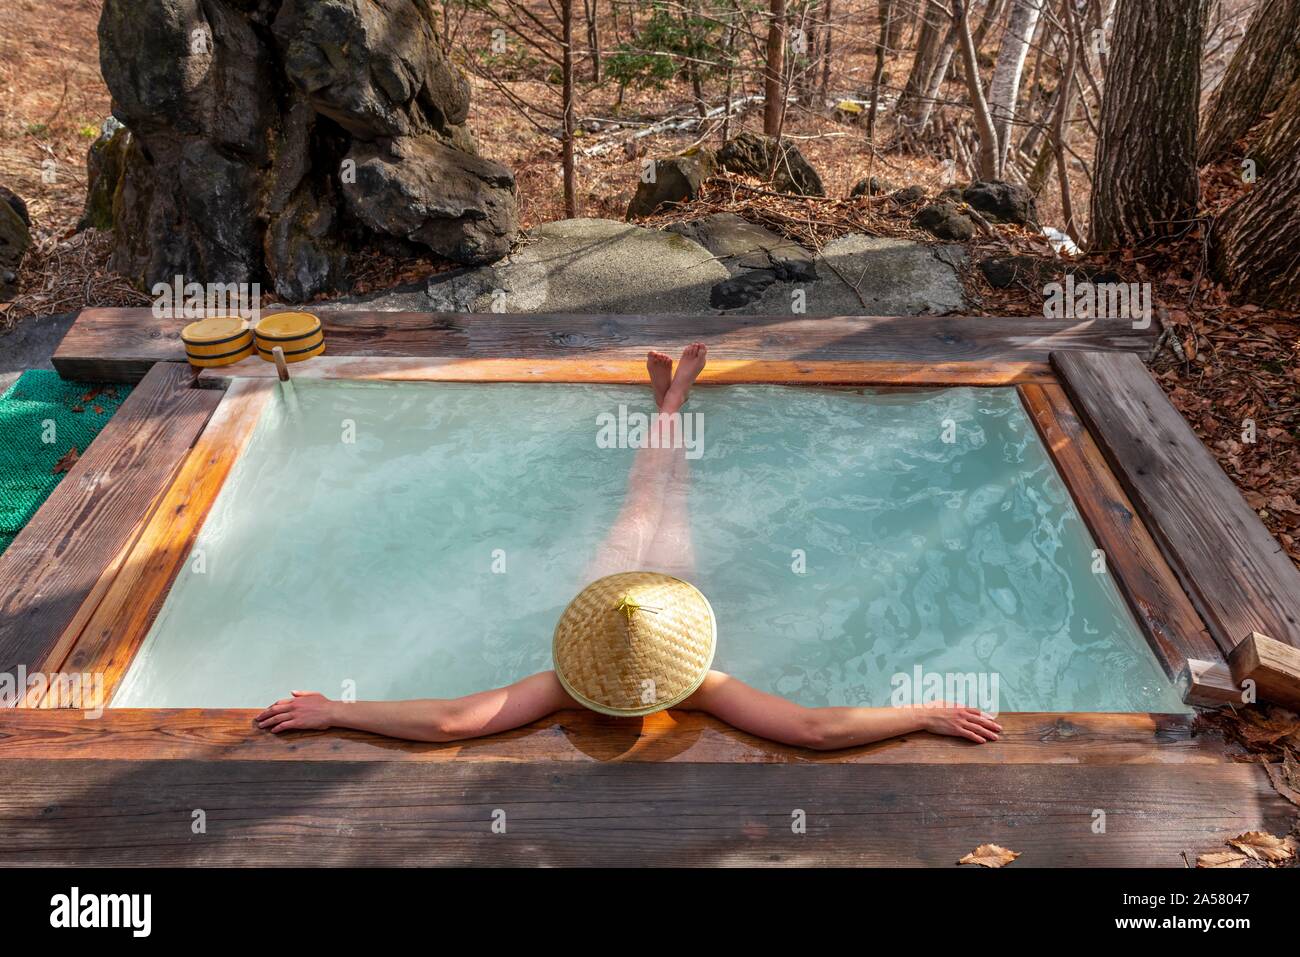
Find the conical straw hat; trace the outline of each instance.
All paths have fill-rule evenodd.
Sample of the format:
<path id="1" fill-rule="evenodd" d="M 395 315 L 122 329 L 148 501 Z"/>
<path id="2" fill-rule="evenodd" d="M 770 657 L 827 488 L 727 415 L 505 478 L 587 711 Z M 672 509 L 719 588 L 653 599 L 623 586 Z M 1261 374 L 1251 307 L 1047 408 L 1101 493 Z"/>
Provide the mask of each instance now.
<path id="1" fill-rule="evenodd" d="M 653 572 L 628 572 L 611 575 L 591 583 L 578 594 L 561 615 L 554 634 L 553 654 L 556 673 L 568 693 L 581 703 L 597 712 L 618 716 L 642 716 L 677 705 L 698 689 L 711 667 L 716 645 L 716 619 L 706 597 L 691 584 L 671 576 Z"/>

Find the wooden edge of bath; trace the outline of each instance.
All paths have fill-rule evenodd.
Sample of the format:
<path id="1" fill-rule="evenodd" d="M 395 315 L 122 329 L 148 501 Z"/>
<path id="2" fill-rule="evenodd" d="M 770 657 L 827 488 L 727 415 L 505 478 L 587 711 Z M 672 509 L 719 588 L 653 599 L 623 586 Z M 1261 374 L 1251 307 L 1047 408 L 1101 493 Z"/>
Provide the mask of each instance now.
<path id="1" fill-rule="evenodd" d="M 646 384 L 647 376 L 644 360 L 606 359 L 484 359 L 445 357 L 359 357 L 326 355 L 290 366 L 291 377 L 305 379 L 343 379 L 393 381 L 456 382 Z M 934 387 L 953 386 L 1002 386 L 1033 382 L 1050 383 L 1056 380 L 1047 362 L 952 362 L 918 363 L 874 361 L 789 361 L 712 359 L 698 380 L 702 384 L 745 384 L 862 385 Z M 205 369 L 198 378 L 201 385 L 212 385 L 238 378 L 273 379 L 277 374 L 274 365 L 253 357 L 225 367 Z"/>
<path id="2" fill-rule="evenodd" d="M 1094 436 L 1118 478 L 1225 655 L 1253 631 L 1295 647 L 1300 647 L 1300 572 L 1179 412 L 1174 408 L 1141 359 L 1129 353 L 1053 352 L 1050 358 L 1069 397 Z"/>
<path id="3" fill-rule="evenodd" d="M 907 316 L 903 317 L 553 314 L 488 314 L 388 312 L 358 308 L 319 310 L 329 354 L 360 356 L 432 356 L 538 358 L 582 356 L 597 358 L 641 359 L 648 348 L 679 349 L 689 341 L 705 341 L 719 359 L 814 359 L 879 360 L 921 363 L 963 361 L 1046 361 L 1049 351 L 1070 349 L 1148 351 L 1157 330 L 1133 330 L 1131 323 L 1102 320 L 1070 321 L 1023 317 Z M 54 353 L 53 365 L 64 377 L 90 380 L 128 381 L 140 378 L 155 361 L 185 361 L 180 330 L 196 317 L 159 319 L 147 308 L 94 308 L 82 310 Z"/>
<path id="4" fill-rule="evenodd" d="M 20 666 L 31 672 L 46 667 L 53 657 L 60 657 L 60 637 L 82 620 L 83 610 L 97 599 L 104 572 L 133 540 L 140 523 L 169 484 L 218 403 L 220 396 L 192 389 L 194 374 L 188 366 L 164 362 L 153 369 L 126 399 L 0 558 L 0 673 L 12 673 Z"/>
<path id="5" fill-rule="evenodd" d="M 565 711 L 528 726 L 488 738 L 450 744 L 406 742 L 353 731 L 300 732 L 275 736 L 252 725 L 256 709 L 108 709 L 98 717 L 85 717 L 80 710 L 0 710 L 0 759 L 32 759 L 404 762 L 613 762 L 901 764 L 1227 764 L 1222 738 L 1214 734 L 1193 732 L 1193 716 L 1134 713 L 1007 713 L 997 717 L 1004 730 L 1001 741 L 982 745 L 920 732 L 861 748 L 821 753 L 783 746 L 743 733 L 705 714 L 671 711 L 641 719 L 616 719 L 581 710 Z"/>
<path id="6" fill-rule="evenodd" d="M 103 675 L 104 700 L 109 700 L 134 657 L 216 497 L 256 426 L 273 387 L 269 382 L 247 380 L 233 384 L 221 397 L 204 430 L 109 583 L 61 666 L 55 670 L 62 673 Z"/>
<path id="7" fill-rule="evenodd" d="M 1026 408 L 1097 545 L 1103 550 L 1107 565 L 1167 674 L 1174 679 L 1182 674 L 1189 659 L 1223 662 L 1218 648 L 1147 528 L 1143 524 L 1098 446 L 1059 385 L 1024 384 L 1018 389 Z"/>

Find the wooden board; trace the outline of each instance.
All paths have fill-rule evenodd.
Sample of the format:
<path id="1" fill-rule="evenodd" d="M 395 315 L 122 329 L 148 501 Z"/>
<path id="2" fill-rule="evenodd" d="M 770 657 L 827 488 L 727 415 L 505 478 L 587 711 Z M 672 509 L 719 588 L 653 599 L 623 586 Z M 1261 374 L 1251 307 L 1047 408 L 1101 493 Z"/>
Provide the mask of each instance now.
<path id="1" fill-rule="evenodd" d="M 1154 765 L 893 765 L 864 769 L 848 766 L 628 763 L 461 763 L 347 762 L 0 760 L 0 864 L 47 865 L 411 866 L 508 864 L 533 866 L 790 865 L 949 865 L 981 843 L 997 842 L 1023 854 L 1014 866 L 1183 866 L 1197 854 L 1221 848 L 1223 840 L 1252 828 L 1285 834 L 1296 810 L 1270 788 L 1263 768 L 1248 764 L 1190 765 L 1176 770 Z M 1105 811 L 1105 831 L 1095 833 L 1096 810 Z M 202 810 L 205 831 L 194 833 L 195 811 Z M 798 815 L 806 821 L 805 834 L 791 827 Z M 491 827 L 504 816 L 505 834 Z"/>
<path id="2" fill-rule="evenodd" d="M 1152 533 L 1225 655 L 1251 632 L 1261 632 L 1294 647 L 1300 647 L 1300 572 L 1240 495 L 1235 486 L 1167 398 L 1137 355 L 1054 352 L 1050 358 L 1075 406 L 1086 421 L 1145 524 Z"/>
<path id="3" fill-rule="evenodd" d="M 91 721 L 77 711 L 0 711 L 0 760 L 126 760 L 388 761 L 428 763 L 550 761 L 587 763 L 612 761 L 661 762 L 920 764 L 1214 764 L 1226 761 L 1222 741 L 1209 733 L 1194 734 L 1190 715 L 1013 713 L 998 716 L 1005 732 L 998 742 L 982 746 L 920 732 L 861 748 L 819 753 L 755 738 L 704 714 L 674 711 L 637 719 L 616 719 L 585 711 L 565 711 L 521 729 L 479 740 L 447 744 L 398 741 L 351 730 L 274 735 L 255 728 L 253 710 L 212 710 L 110 709 Z"/>
<path id="4" fill-rule="evenodd" d="M 109 701 L 145 636 L 228 473 L 243 450 L 274 387 L 270 381 L 241 380 L 224 393 L 204 393 L 221 399 L 209 422 L 115 576 L 58 670 L 70 673 L 103 675 L 105 699 Z"/>
<path id="5" fill-rule="evenodd" d="M 1248 680 L 1254 682 L 1258 699 L 1277 703 L 1300 713 L 1300 650 L 1257 633 L 1251 633 L 1233 650 L 1229 662 L 1233 678 L 1239 684 Z"/>
<path id="6" fill-rule="evenodd" d="M 495 314 L 489 315 L 321 310 L 329 355 L 506 358 L 643 358 L 647 348 L 677 350 L 694 339 L 708 342 L 716 359 L 815 360 L 925 362 L 1045 362 L 1050 351 L 1071 349 L 1144 351 L 1150 348 L 1153 330 L 1135 330 L 1127 323 L 1100 321 L 1073 322 L 1033 318 L 714 316 L 627 316 Z M 185 359 L 179 332 L 190 319 L 158 320 L 146 309 L 83 309 L 53 356 L 54 367 L 64 376 L 85 379 L 131 380 L 143 374 L 154 361 Z"/>
<path id="7" fill-rule="evenodd" d="M 20 665 L 31 671 L 43 669 L 64 633 L 75 626 L 79 612 L 100 585 L 104 571 L 118 561 L 220 400 L 219 394 L 191 388 L 193 373 L 186 365 L 167 363 L 156 366 L 130 395 L 0 559 L 0 673 L 13 673 Z"/>
<path id="8" fill-rule="evenodd" d="M 355 379 L 401 381 L 563 383 L 574 382 L 649 385 L 645 360 L 575 359 L 492 359 L 324 356 L 288 366 L 292 379 Z M 944 386 L 1005 386 L 1023 383 L 1050 383 L 1056 380 L 1047 362 L 969 362 L 931 363 L 737 360 L 711 359 L 697 382 L 706 385 L 770 383 L 832 386 L 869 385 L 935 387 Z M 216 386 L 241 378 L 277 379 L 275 365 L 255 357 L 224 367 L 203 370 L 199 378 L 201 386 Z"/>
<path id="9" fill-rule="evenodd" d="M 1108 573 L 1112 575 L 1170 678 L 1180 677 L 1189 659 L 1222 661 L 1222 656 L 1148 530 L 1144 526 L 1096 444 L 1059 385 L 1023 385 L 1020 395 L 1097 545 L 1104 551 Z"/>

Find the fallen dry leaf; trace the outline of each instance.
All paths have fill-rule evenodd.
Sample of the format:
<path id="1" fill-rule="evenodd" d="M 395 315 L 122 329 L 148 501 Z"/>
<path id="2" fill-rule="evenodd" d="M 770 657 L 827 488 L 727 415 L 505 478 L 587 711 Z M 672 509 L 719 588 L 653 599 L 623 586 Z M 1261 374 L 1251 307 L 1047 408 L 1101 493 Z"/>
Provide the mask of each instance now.
<path id="1" fill-rule="evenodd" d="M 1273 865 L 1283 864 L 1296 858 L 1297 844 L 1294 838 L 1287 836 L 1280 838 L 1268 833 L 1259 831 L 1248 831 L 1235 838 L 1229 839 L 1226 843 L 1252 858 Z"/>
<path id="2" fill-rule="evenodd" d="M 1197 857 L 1196 868 L 1238 868 L 1249 865 L 1251 859 L 1244 854 L 1236 851 L 1225 851 L 1203 854 Z"/>
<path id="3" fill-rule="evenodd" d="M 1008 849 L 995 844 L 984 844 L 979 846 L 958 861 L 958 865 L 974 864 L 990 868 L 1000 868 L 1010 863 L 1019 857 L 1020 853 Z"/>
<path id="4" fill-rule="evenodd" d="M 52 470 L 52 474 L 60 474 L 69 471 L 79 458 L 79 451 L 74 445 L 55 465 Z"/>

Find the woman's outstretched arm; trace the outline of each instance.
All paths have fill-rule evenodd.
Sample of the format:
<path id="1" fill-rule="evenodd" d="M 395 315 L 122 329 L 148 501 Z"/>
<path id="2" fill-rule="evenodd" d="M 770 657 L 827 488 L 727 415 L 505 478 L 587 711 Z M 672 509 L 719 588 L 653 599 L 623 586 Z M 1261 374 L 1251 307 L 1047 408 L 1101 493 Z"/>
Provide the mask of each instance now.
<path id="1" fill-rule="evenodd" d="M 966 738 L 979 744 L 997 740 L 1002 727 L 978 710 L 945 704 L 913 708 L 805 707 L 778 696 L 765 693 L 723 673 L 711 671 L 697 692 L 682 705 L 682 709 L 706 712 L 735 727 L 761 737 L 787 744 L 819 750 L 831 750 L 862 745 L 903 734 L 924 730 L 937 734 Z"/>
<path id="2" fill-rule="evenodd" d="M 564 708 L 579 707 L 567 693 L 552 670 L 530 676 L 508 686 L 453 699 L 343 702 L 329 699 L 318 693 L 294 691 L 291 697 L 276 702 L 256 717 L 257 726 L 276 734 L 288 730 L 320 730 L 333 727 L 355 729 L 416 741 L 447 742 L 489 735 L 523 726 Z"/>

